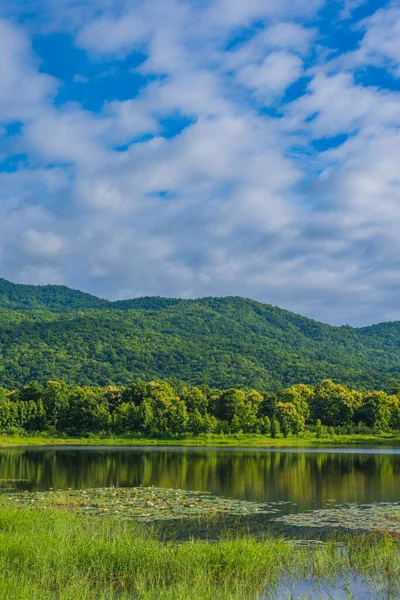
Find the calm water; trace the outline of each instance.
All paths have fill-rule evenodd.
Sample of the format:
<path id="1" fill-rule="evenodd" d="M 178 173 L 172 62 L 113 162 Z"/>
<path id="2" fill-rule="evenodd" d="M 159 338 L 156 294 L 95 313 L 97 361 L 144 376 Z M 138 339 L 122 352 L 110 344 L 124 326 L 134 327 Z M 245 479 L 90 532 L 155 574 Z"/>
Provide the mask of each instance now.
<path id="1" fill-rule="evenodd" d="M 289 502 L 285 511 L 298 511 L 346 502 L 368 503 L 375 502 L 394 502 L 400 500 L 400 450 L 306 450 L 201 449 L 181 448 L 80 448 L 55 447 L 51 448 L 16 448 L 0 450 L 0 479 L 23 479 L 27 481 L 11 485 L 32 491 L 51 488 L 55 489 L 150 485 L 195 490 L 207 490 L 219 495 L 251 500 L 270 502 Z"/>

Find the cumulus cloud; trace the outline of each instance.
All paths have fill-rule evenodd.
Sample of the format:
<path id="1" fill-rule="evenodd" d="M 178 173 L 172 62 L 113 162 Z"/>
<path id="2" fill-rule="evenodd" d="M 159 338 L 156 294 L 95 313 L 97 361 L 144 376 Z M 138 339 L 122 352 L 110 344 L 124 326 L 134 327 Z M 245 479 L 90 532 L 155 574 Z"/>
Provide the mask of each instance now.
<path id="1" fill-rule="evenodd" d="M 77 162 L 82 163 L 102 160 L 103 148 L 99 143 L 99 139 L 107 127 L 107 122 L 96 118 L 80 109 L 70 108 L 72 109 L 53 111 L 49 110 L 25 127 L 25 137 L 27 145 L 44 160 L 50 162 L 66 163 Z"/>
<path id="2" fill-rule="evenodd" d="M 41 232 L 34 229 L 29 229 L 24 232 L 22 243 L 27 253 L 28 253 L 32 256 L 36 256 L 49 258 L 53 258 L 58 256 L 66 250 L 67 246 L 67 241 L 60 236 L 55 234 L 54 232 L 48 231 Z"/>
<path id="3" fill-rule="evenodd" d="M 361 26 L 366 30 L 358 55 L 359 60 L 372 64 L 376 64 L 383 67 L 393 68 L 398 76 L 400 75 L 400 6 L 398 2 L 394 2 L 387 8 L 378 10 L 376 13 L 364 21 Z"/>
<path id="4" fill-rule="evenodd" d="M 361 128 L 372 133 L 377 126 L 397 126 L 400 119 L 400 96 L 398 92 L 383 91 L 376 87 L 370 86 L 356 85 L 353 74 L 347 73 L 340 73 L 333 75 L 327 75 L 323 73 L 317 73 L 313 78 L 308 87 L 308 93 L 293 103 L 288 114 L 292 114 L 295 119 L 301 118 L 307 121 L 307 128 L 320 136 L 332 136 L 343 133 L 352 134 Z"/>
<path id="5" fill-rule="evenodd" d="M 44 103 L 54 94 L 57 86 L 56 80 L 48 75 L 38 71 L 38 67 L 31 50 L 29 39 L 20 29 L 6 20 L 0 19 L 0 118 L 0 123 L 15 120 L 29 120 L 34 118 L 42 112 Z"/>
<path id="6" fill-rule="evenodd" d="M 309 48 L 312 41 L 316 34 L 316 30 L 314 28 L 302 26 L 297 23 L 281 21 L 266 28 L 259 36 L 264 46 L 267 47 L 279 49 L 288 49 L 301 54 L 305 53 Z"/>
<path id="7" fill-rule="evenodd" d="M 396 307 L 400 283 L 399 270 L 400 180 L 398 175 L 400 106 L 398 93 L 377 79 L 360 82 L 360 71 L 370 64 L 384 68 L 388 77 L 397 77 L 397 3 L 389 4 L 360 23 L 350 21 L 362 2 L 337 3 L 337 13 L 361 39 L 353 51 L 344 50 L 331 60 L 324 49 L 325 37 L 319 30 L 322 0 L 180 2 L 176 0 L 127 1 L 123 0 L 29 0 L 33 20 L 17 22 L 21 12 L 9 5 L 6 19 L 0 20 L 0 50 L 7 60 L 0 65 L 0 151 L 0 275 L 28 283 L 64 283 L 112 298 L 151 294 L 187 297 L 234 294 L 248 296 L 334 323 L 365 323 L 400 316 Z M 123 98 L 104 88 L 94 110 L 83 104 L 64 80 L 51 77 L 33 51 L 30 36 L 46 36 L 66 33 L 93 69 L 107 68 L 126 75 Z M 98 94 L 88 73 L 76 65 L 87 94 Z M 130 66 L 131 53 L 140 52 L 141 60 Z M 133 73 L 143 83 L 134 86 L 128 76 Z"/>
<path id="8" fill-rule="evenodd" d="M 249 88 L 263 101 L 268 102 L 277 97 L 281 96 L 290 84 L 298 80 L 302 73 L 302 62 L 300 58 L 288 52 L 281 51 L 271 53 L 263 60 L 261 64 L 248 64 L 238 71 L 237 77 L 239 81 Z"/>
<path id="9" fill-rule="evenodd" d="M 146 39 L 149 32 L 148 25 L 137 11 L 133 11 L 118 17 L 104 15 L 88 23 L 84 28 L 79 31 L 76 41 L 78 45 L 92 52 L 103 54 L 116 53 L 122 56 L 136 46 L 140 47 Z"/>

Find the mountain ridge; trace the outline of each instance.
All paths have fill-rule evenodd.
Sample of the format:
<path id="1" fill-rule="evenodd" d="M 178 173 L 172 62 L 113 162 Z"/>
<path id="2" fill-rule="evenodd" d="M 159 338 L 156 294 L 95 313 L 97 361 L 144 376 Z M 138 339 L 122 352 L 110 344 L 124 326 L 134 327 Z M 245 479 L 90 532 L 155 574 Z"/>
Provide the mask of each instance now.
<path id="1" fill-rule="evenodd" d="M 39 285 L 15 283 L 0 277 L 0 308 L 9 308 L 17 310 L 28 310 L 36 308 L 50 310 L 60 310 L 82 308 L 113 308 L 118 310 L 143 309 L 151 310 L 182 303 L 198 303 L 210 301 L 240 300 L 265 307 L 277 309 L 290 315 L 337 329 L 348 329 L 361 331 L 367 329 L 396 324 L 400 327 L 400 321 L 383 321 L 360 327 L 355 327 L 347 324 L 341 325 L 334 325 L 320 321 L 272 304 L 263 302 L 247 297 L 235 295 L 223 296 L 205 296 L 187 299 L 161 296 L 142 296 L 121 300 L 109 300 L 84 291 L 61 284 L 49 284 Z M 27 301 L 19 303 L 20 295 L 17 290 L 26 290 Z M 37 296 L 41 297 L 49 295 L 47 303 L 38 301 Z M 63 302 L 59 297 L 62 291 L 67 295 Z M 72 297 L 82 301 L 68 304 Z M 32 296 L 36 298 L 36 302 L 32 301 Z"/>
<path id="2" fill-rule="evenodd" d="M 139 308 L 148 309 L 164 307 L 182 303 L 191 303 L 206 302 L 211 300 L 218 301 L 233 300 L 237 299 L 266 307 L 277 309 L 291 315 L 333 327 L 340 328 L 363 329 L 345 325 L 330 325 L 277 306 L 247 297 L 237 296 L 206 296 L 188 299 L 159 296 L 143 296 L 121 300 L 110 300 L 61 284 L 54 284 L 36 285 L 15 283 L 0 277 L 0 308 L 9 308 L 17 310 L 41 309 L 52 310 L 60 310 L 80 308 L 111 308 L 126 310 Z M 68 304 L 67 300 L 72 298 L 82 301 Z M 40 297 L 49 296 L 47 302 L 40 302 Z M 66 293 L 66 299 L 60 300 L 61 292 Z M 19 294 L 23 289 L 27 294 Z M 21 300 L 25 296 L 25 301 Z"/>
<path id="3" fill-rule="evenodd" d="M 241 386 L 272 390 L 294 383 L 315 383 L 326 377 L 356 388 L 371 387 L 390 389 L 400 378 L 400 322 L 387 322 L 360 328 L 328 325 L 274 306 L 237 296 L 216 298 L 208 297 L 191 300 L 148 297 L 113 302 L 63 286 L 26 286 L 1 279 L 0 284 L 0 386 L 13 387 L 30 380 L 65 379 L 72 383 L 100 385 L 125 384 L 140 378 L 148 380 L 174 377 L 197 384 L 206 383 L 218 387 Z"/>

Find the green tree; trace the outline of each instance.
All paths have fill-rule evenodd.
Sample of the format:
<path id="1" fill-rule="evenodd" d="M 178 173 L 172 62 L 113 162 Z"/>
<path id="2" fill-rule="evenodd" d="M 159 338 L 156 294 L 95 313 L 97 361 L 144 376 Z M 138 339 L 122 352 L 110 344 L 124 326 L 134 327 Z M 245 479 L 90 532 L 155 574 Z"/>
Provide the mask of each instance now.
<path id="1" fill-rule="evenodd" d="M 271 436 L 272 438 L 276 438 L 279 437 L 280 433 L 281 433 L 279 421 L 278 420 L 274 418 L 271 422 Z"/>
<path id="2" fill-rule="evenodd" d="M 157 429 L 155 425 L 155 421 L 153 409 L 151 400 L 147 398 L 141 402 L 138 408 L 138 418 L 137 422 L 138 432 L 147 435 L 151 435 L 157 432 Z"/>
<path id="3" fill-rule="evenodd" d="M 280 425 L 280 429 L 286 438 L 290 433 L 297 434 L 304 430 L 304 417 L 299 414 L 294 404 L 288 402 L 284 403 L 279 401 L 276 406 L 275 411 L 276 418 Z"/>
<path id="4" fill-rule="evenodd" d="M 400 401 L 398 397 L 396 396 L 392 396 L 390 397 L 394 399 L 391 403 L 390 410 L 390 426 L 391 428 L 396 430 L 400 430 Z"/>
<path id="5" fill-rule="evenodd" d="M 205 424 L 204 417 L 196 407 L 194 411 L 188 414 L 188 428 L 189 432 L 195 435 L 198 435 L 205 432 Z"/>
<path id="6" fill-rule="evenodd" d="M 264 393 L 263 400 L 260 406 L 260 416 L 268 416 L 272 420 L 274 413 L 276 404 L 278 400 L 277 393 Z"/>
<path id="7" fill-rule="evenodd" d="M 175 397 L 171 403 L 169 409 L 167 421 L 167 432 L 169 433 L 181 435 L 187 430 L 188 424 L 188 415 L 186 406 L 184 402 L 179 398 Z"/>
<path id="8" fill-rule="evenodd" d="M 7 398 L 0 402 L 0 431 L 6 431 L 12 427 L 20 427 L 20 424 L 18 420 L 18 416 L 17 403 L 12 402 Z"/>
<path id="9" fill-rule="evenodd" d="M 322 424 L 321 419 L 317 419 L 316 421 L 316 425 L 315 429 L 316 435 L 317 438 L 321 438 L 323 436 L 324 432 L 324 427 Z"/>
<path id="10" fill-rule="evenodd" d="M 47 422 L 55 429 L 57 429 L 58 422 L 60 415 L 67 405 L 68 391 L 68 387 L 64 381 L 48 381 L 43 392 L 43 402 L 47 417 Z"/>
<path id="11" fill-rule="evenodd" d="M 381 391 L 373 391 L 368 393 L 364 396 L 362 405 L 358 408 L 356 417 L 358 422 L 362 422 L 369 427 L 375 427 L 379 429 L 386 430 L 389 428 L 391 419 L 391 407 L 393 403 L 392 397 Z"/>
<path id="12" fill-rule="evenodd" d="M 19 389 L 17 394 L 18 396 L 18 400 L 23 401 L 36 401 L 40 400 L 43 396 L 43 386 L 37 381 L 30 381 Z"/>
<path id="13" fill-rule="evenodd" d="M 157 433 L 182 434 L 186 429 L 188 420 L 187 409 L 185 403 L 180 398 L 176 396 L 173 388 L 169 383 L 165 382 L 160 383 L 156 382 L 151 382 L 147 387 L 146 393 L 152 413 L 152 423 L 153 433 Z M 141 403 L 142 405 L 145 401 L 144 399 Z"/>
<path id="14" fill-rule="evenodd" d="M 23 401 L 17 403 L 18 419 L 18 425 L 29 432 L 37 431 L 39 432 L 45 430 L 46 420 L 46 413 L 44 407 L 43 402 L 40 398 L 38 401 Z"/>
<path id="15" fill-rule="evenodd" d="M 111 425 L 111 416 L 105 403 L 100 403 L 92 390 L 80 387 L 76 387 L 69 393 L 66 405 L 64 407 L 59 419 L 60 429 L 72 435 L 84 435 L 90 433 L 94 433 L 105 432 L 109 430 Z"/>
<path id="16" fill-rule="evenodd" d="M 216 412 L 216 416 L 219 420 L 231 423 L 235 415 L 242 409 L 245 404 L 246 396 L 245 391 L 232 388 L 221 393 L 217 402 Z"/>
<path id="17" fill-rule="evenodd" d="M 314 391 L 312 387 L 304 384 L 296 384 L 284 390 L 279 394 L 279 400 L 284 403 L 290 403 L 294 405 L 298 413 L 304 418 L 306 423 L 310 417 L 310 402 L 314 395 Z"/>
<path id="18" fill-rule="evenodd" d="M 310 399 L 311 416 L 314 422 L 319 418 L 324 425 L 337 426 L 347 425 L 351 423 L 355 412 L 359 406 L 360 400 L 359 395 L 352 392 L 346 387 L 342 385 L 333 383 L 331 380 L 324 380 L 315 387 L 314 394 Z"/>
<path id="19" fill-rule="evenodd" d="M 391 386 L 390 394 L 393 395 L 400 396 L 400 381 L 399 381 L 395 383 Z"/>
<path id="20" fill-rule="evenodd" d="M 118 406 L 113 414 L 113 428 L 115 432 L 120 434 L 129 433 L 133 434 L 140 432 L 141 427 L 139 411 L 141 407 L 137 407 L 133 402 L 125 402 Z"/>
<path id="21" fill-rule="evenodd" d="M 268 416 L 264 416 L 259 418 L 257 426 L 258 433 L 260 433 L 267 436 L 271 434 L 271 421 L 269 417 Z"/>
<path id="22" fill-rule="evenodd" d="M 188 411 L 192 413 L 196 410 L 203 416 L 206 414 L 208 406 L 208 399 L 204 392 L 198 387 L 195 387 L 186 391 L 182 397 L 182 398 L 186 405 Z"/>

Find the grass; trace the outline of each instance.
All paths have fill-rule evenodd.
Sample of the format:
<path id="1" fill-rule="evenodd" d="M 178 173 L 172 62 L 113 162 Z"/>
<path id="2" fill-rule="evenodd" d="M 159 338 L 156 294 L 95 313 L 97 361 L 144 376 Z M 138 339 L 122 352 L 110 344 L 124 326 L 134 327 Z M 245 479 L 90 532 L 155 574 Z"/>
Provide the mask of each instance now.
<path id="1" fill-rule="evenodd" d="M 233 434 L 229 435 L 219 435 L 215 434 L 195 436 L 160 438 L 144 438 L 129 436 L 95 436 L 71 438 L 62 436 L 32 435 L 23 436 L 19 435 L 0 435 L 0 447 L 15 446 L 43 446 L 66 445 L 101 446 L 171 446 L 204 447 L 223 447 L 288 448 L 366 446 L 383 446 L 391 447 L 400 446 L 400 432 L 381 434 L 364 434 L 334 435 L 318 438 L 312 433 L 306 433 L 298 437 L 278 438 L 272 438 L 260 435 Z"/>
<path id="2" fill-rule="evenodd" d="M 253 537 L 227 538 L 212 542 L 196 540 L 180 543 L 158 540 L 155 533 L 136 523 L 86 517 L 67 513 L 61 510 L 43 510 L 9 507 L 0 502 L 0 600 L 128 600 L 252 600 L 256 600 L 264 592 L 266 598 L 282 579 L 308 577 L 331 580 L 339 576 L 358 575 L 394 590 L 400 579 L 400 559 L 398 543 L 391 537 L 347 538 L 340 547 L 333 541 L 311 550 L 280 539 L 257 539 Z"/>

